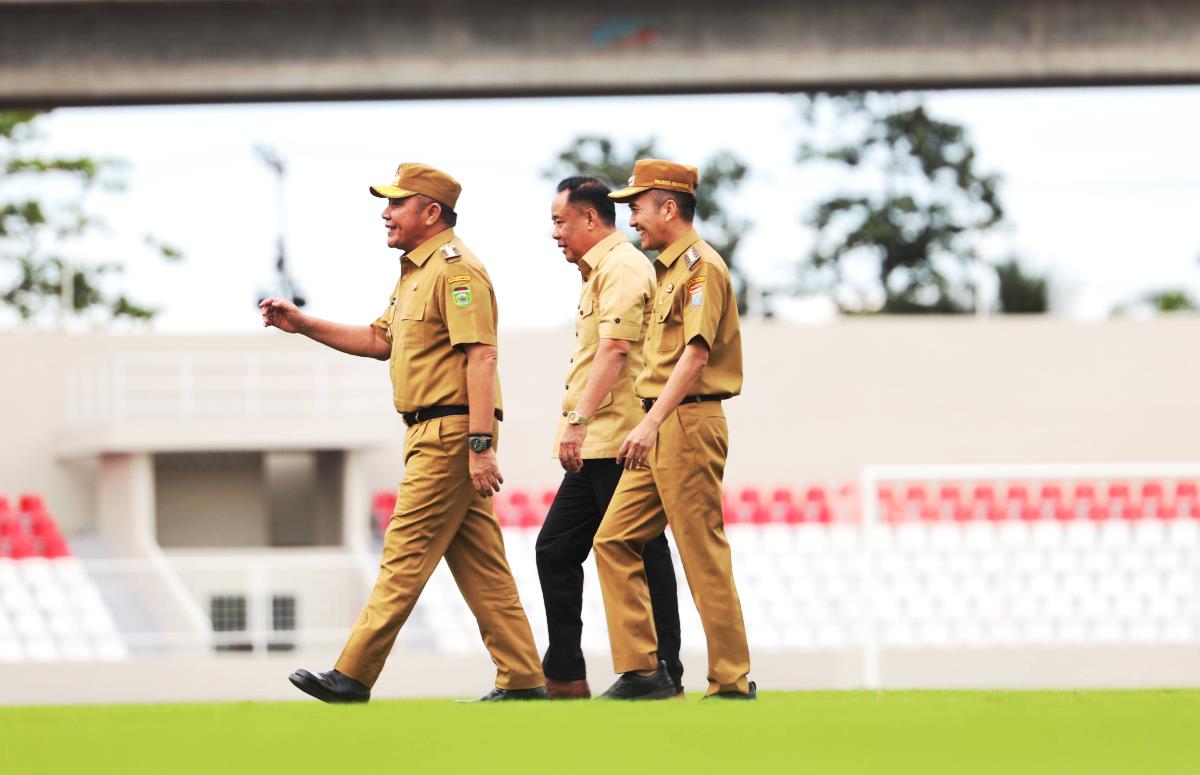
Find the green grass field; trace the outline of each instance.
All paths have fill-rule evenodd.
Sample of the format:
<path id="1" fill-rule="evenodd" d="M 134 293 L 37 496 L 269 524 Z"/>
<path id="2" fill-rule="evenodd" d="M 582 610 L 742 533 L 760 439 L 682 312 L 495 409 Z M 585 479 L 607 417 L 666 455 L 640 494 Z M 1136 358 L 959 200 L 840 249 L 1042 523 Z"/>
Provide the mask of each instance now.
<path id="1" fill-rule="evenodd" d="M 758 703 L 678 701 L 639 704 L 586 702 L 465 705 L 442 700 L 378 701 L 366 706 L 325 706 L 317 702 L 0 708 L 0 773 L 216 773 L 461 773 L 494 772 L 554 773 L 843 772 L 912 773 L 1200 773 L 1200 691 L 1124 692 L 842 692 L 762 693 Z"/>

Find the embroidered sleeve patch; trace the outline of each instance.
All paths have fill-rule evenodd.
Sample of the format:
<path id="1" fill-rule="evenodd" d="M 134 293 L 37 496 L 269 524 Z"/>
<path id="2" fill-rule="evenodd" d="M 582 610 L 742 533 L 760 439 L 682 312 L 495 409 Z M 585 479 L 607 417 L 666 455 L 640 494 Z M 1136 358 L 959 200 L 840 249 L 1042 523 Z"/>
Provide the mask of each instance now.
<path id="1" fill-rule="evenodd" d="M 471 291 L 469 287 L 461 286 L 453 288 L 452 295 L 452 299 L 457 307 L 464 308 L 470 304 L 472 297 Z"/>

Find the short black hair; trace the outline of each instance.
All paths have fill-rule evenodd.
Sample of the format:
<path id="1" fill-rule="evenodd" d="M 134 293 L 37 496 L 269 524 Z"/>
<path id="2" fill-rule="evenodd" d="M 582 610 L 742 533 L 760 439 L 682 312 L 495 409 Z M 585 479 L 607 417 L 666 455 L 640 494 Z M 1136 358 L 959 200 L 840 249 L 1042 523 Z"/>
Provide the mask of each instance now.
<path id="1" fill-rule="evenodd" d="M 456 225 L 458 216 L 454 210 L 440 201 L 426 195 L 418 194 L 419 200 L 419 205 L 422 210 L 432 204 L 438 204 L 440 207 L 440 221 L 448 228 L 452 228 Z"/>
<path id="2" fill-rule="evenodd" d="M 608 226 L 615 226 L 616 220 L 616 212 L 615 203 L 607 197 L 611 190 L 606 184 L 597 178 L 584 176 L 574 176 L 563 179 L 558 185 L 557 192 L 569 191 L 567 199 L 568 203 L 584 208 L 590 208 L 595 209 L 602 222 Z"/>
<path id="3" fill-rule="evenodd" d="M 653 189 L 656 197 L 656 202 L 660 205 L 665 201 L 669 199 L 675 201 L 681 218 L 686 221 L 690 222 L 694 221 L 697 203 L 695 196 L 689 193 L 662 189 Z"/>

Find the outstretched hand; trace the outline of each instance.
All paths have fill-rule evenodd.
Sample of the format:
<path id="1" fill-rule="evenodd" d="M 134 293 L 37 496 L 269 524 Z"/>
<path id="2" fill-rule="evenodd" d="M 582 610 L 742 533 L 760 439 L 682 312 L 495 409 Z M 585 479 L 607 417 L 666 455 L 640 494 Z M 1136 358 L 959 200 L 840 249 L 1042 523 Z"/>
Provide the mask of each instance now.
<path id="1" fill-rule="evenodd" d="M 285 299 L 271 297 L 262 300 L 259 306 L 265 328 L 273 326 L 287 333 L 300 333 L 303 327 L 304 315 L 292 302 Z"/>

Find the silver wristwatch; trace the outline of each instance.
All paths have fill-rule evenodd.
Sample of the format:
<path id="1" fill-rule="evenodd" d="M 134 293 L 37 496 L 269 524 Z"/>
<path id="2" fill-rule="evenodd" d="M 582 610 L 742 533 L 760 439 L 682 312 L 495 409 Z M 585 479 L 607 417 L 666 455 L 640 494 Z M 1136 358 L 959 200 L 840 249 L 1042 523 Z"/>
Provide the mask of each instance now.
<path id="1" fill-rule="evenodd" d="M 580 425 L 585 426 L 589 424 L 590 420 L 589 418 L 582 415 L 574 410 L 570 410 L 566 416 L 566 421 L 568 425 Z"/>

